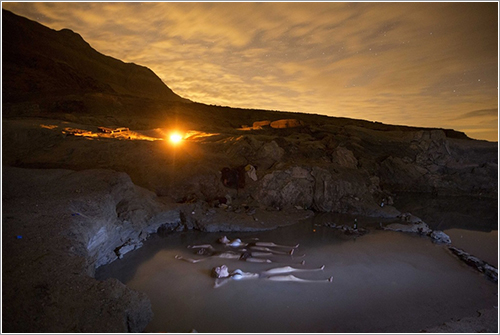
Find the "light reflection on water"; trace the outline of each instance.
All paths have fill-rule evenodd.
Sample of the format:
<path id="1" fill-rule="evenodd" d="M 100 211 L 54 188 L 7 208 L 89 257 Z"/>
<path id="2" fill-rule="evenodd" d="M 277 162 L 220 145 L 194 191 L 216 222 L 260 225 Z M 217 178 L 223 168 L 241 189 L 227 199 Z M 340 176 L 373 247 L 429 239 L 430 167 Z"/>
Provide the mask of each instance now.
<path id="1" fill-rule="evenodd" d="M 433 244 L 427 237 L 371 229 L 367 235 L 355 239 L 347 238 L 334 229 L 315 225 L 312 220 L 302 224 L 261 233 L 227 234 L 229 238 L 243 238 L 258 237 L 262 240 L 288 245 L 300 243 L 297 254 L 305 253 L 306 264 L 293 266 L 312 268 L 326 265 L 323 271 L 295 275 L 302 278 L 323 279 L 334 276 L 334 283 L 316 283 L 272 282 L 261 279 L 231 282 L 217 289 L 213 289 L 214 279 L 209 276 L 211 268 L 225 263 L 232 270 L 239 268 L 245 271 L 256 272 L 276 266 L 289 265 L 291 260 L 286 256 L 274 257 L 286 263 L 272 264 L 260 264 L 231 260 L 211 259 L 196 265 L 174 259 L 175 254 L 197 258 L 185 247 L 190 244 L 213 243 L 224 233 L 213 234 L 194 232 L 176 233 L 162 237 L 154 236 L 139 249 L 126 255 L 123 259 L 97 270 L 97 278 L 116 277 L 133 289 L 144 292 L 150 297 L 155 316 L 145 332 L 188 332 L 194 329 L 201 332 L 417 332 L 426 327 L 434 326 L 458 317 L 474 315 L 475 310 L 497 306 L 497 286 L 453 256 L 445 246 Z M 292 261 L 299 264 L 301 258 Z"/>

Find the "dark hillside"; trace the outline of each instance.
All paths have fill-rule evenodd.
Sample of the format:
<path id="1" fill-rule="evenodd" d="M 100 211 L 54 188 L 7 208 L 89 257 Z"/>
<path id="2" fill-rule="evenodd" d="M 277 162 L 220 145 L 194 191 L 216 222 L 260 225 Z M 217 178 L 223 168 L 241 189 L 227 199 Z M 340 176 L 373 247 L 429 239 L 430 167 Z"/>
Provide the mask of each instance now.
<path id="1" fill-rule="evenodd" d="M 5 102 L 13 102 L 29 99 L 36 99 L 48 94 L 55 96 L 62 96 L 74 94 L 97 93 L 127 95 L 173 101 L 186 101 L 173 92 L 148 68 L 130 63 L 125 63 L 117 59 L 103 55 L 95 50 L 78 34 L 68 29 L 54 30 L 2 9 L 2 41 L 3 71 L 2 75 L 3 91 L 3 98 Z"/>

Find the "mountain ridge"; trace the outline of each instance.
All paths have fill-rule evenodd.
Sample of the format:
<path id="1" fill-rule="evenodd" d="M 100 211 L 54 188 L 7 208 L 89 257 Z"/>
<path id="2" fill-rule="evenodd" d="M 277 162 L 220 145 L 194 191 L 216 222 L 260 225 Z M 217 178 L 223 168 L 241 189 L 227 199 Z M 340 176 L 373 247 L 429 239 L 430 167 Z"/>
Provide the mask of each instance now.
<path id="1" fill-rule="evenodd" d="M 31 20 L 2 9 L 3 63 L 2 83 L 4 100 L 9 102 L 27 98 L 39 98 L 40 94 L 62 96 L 74 93 L 100 93 L 114 95 L 134 96 L 169 101 L 190 102 L 176 94 L 149 68 L 132 63 L 126 63 L 118 59 L 103 54 L 97 51 L 77 33 L 67 28 L 57 31 Z"/>

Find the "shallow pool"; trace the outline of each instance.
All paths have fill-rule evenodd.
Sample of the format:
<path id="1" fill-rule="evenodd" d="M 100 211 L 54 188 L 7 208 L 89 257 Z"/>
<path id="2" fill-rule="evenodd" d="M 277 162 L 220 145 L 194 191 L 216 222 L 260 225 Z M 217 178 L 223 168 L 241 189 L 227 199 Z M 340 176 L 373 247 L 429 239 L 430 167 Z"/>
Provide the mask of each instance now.
<path id="1" fill-rule="evenodd" d="M 285 256 L 274 256 L 275 264 L 261 264 L 232 260 L 211 259 L 194 264 L 174 259 L 175 255 L 197 258 L 187 246 L 192 244 L 215 243 L 222 233 L 182 232 L 164 236 L 153 236 L 142 248 L 128 254 L 122 259 L 99 269 L 96 275 L 98 279 L 114 277 L 136 290 L 144 292 L 150 297 L 155 315 L 145 332 L 188 332 L 192 330 L 215 333 L 226 332 L 239 333 L 254 332 L 418 332 L 427 327 L 438 325 L 451 319 L 474 315 L 476 310 L 497 306 L 497 285 L 453 256 L 445 246 L 432 243 L 429 238 L 402 233 L 376 230 L 372 226 L 368 234 L 355 238 L 343 235 L 338 230 L 318 225 L 318 218 L 297 225 L 261 233 L 227 234 L 229 238 L 253 238 L 288 245 L 300 244 L 296 254 L 305 254 L 305 258 Z M 257 272 L 277 266 L 290 265 L 301 268 L 315 268 L 325 264 L 325 270 L 306 274 L 296 273 L 297 278 L 324 279 L 334 276 L 333 283 L 272 282 L 260 278 L 246 281 L 233 281 L 214 289 L 214 279 L 210 277 L 211 268 L 225 263 L 232 270 L 239 268 L 244 271 Z M 341 222 L 346 217 L 338 217 Z"/>

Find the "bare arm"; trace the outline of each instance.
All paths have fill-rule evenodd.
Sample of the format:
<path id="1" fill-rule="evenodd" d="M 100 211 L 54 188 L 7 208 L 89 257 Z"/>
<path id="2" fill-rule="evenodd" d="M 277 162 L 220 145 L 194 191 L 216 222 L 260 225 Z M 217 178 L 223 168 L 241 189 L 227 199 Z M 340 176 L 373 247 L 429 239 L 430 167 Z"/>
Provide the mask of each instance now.
<path id="1" fill-rule="evenodd" d="M 266 278 L 268 280 L 274 281 L 291 282 L 317 282 L 315 283 L 322 282 L 333 282 L 333 277 L 323 280 L 310 280 L 298 278 L 292 275 L 280 275 L 278 276 L 274 276 Z"/>
<path id="2" fill-rule="evenodd" d="M 193 263 L 197 263 L 200 262 L 209 258 L 209 257 L 201 259 L 184 258 L 184 257 L 177 255 L 175 255 L 175 259 L 182 260 L 195 264 Z"/>

